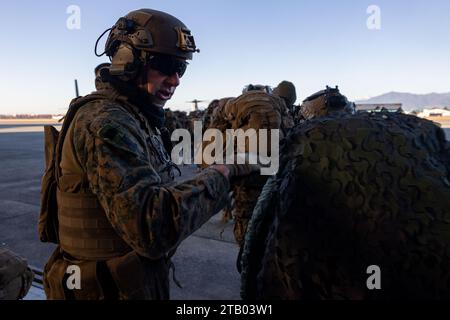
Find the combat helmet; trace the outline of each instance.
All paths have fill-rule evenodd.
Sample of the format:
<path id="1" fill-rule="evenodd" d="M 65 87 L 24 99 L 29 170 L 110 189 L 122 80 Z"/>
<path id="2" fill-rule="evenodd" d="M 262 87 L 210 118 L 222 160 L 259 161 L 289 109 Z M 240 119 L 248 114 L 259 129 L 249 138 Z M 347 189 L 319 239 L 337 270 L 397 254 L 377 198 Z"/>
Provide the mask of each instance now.
<path id="1" fill-rule="evenodd" d="M 295 102 L 297 100 L 296 89 L 293 83 L 288 81 L 282 81 L 282 82 L 278 84 L 278 86 L 273 89 L 273 94 L 277 95 L 285 100 L 288 107 L 292 106 Z"/>
<path id="2" fill-rule="evenodd" d="M 346 97 L 339 92 L 338 86 L 331 88 L 326 85 L 326 89 L 318 92 L 310 96 L 304 100 L 300 108 L 299 112 L 301 117 L 305 119 L 311 119 L 311 118 L 329 115 L 337 113 L 346 113 L 355 114 L 355 108 L 354 103 L 348 101 Z"/>
<path id="3" fill-rule="evenodd" d="M 242 91 L 243 94 L 250 91 L 263 91 L 269 94 L 271 94 L 273 93 L 273 89 L 269 86 L 268 85 L 264 85 L 256 84 L 257 85 L 251 84 L 249 84 L 245 86 Z"/>
<path id="4" fill-rule="evenodd" d="M 194 52 L 199 52 L 196 46 L 193 35 L 183 22 L 171 15 L 160 11 L 149 9 L 139 9 L 129 13 L 124 17 L 119 18 L 115 25 L 103 33 L 96 42 L 95 50 L 97 57 L 105 54 L 111 58 L 110 74 L 116 76 L 120 76 L 126 80 L 134 78 L 142 66 L 147 64 L 154 65 L 154 68 L 164 73 L 177 72 L 180 77 L 184 74 L 187 64 L 186 60 L 191 60 Z M 105 45 L 105 51 L 101 54 L 97 54 L 97 45 L 102 36 L 110 30 L 108 38 Z"/>

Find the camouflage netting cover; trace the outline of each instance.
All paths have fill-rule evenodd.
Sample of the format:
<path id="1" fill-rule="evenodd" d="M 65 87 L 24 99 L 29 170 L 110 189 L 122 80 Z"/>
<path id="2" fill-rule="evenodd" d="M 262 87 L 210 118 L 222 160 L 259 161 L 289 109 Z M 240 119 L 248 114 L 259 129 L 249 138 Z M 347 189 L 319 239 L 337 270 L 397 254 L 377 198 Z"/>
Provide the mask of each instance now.
<path id="1" fill-rule="evenodd" d="M 244 299 L 379 299 L 402 298 L 450 298 L 450 151 L 443 130 L 429 121 L 402 114 L 365 114 L 347 115 L 314 119 L 294 128 L 280 152 L 282 158 L 278 175 L 271 178 L 265 186 L 254 211 L 246 238 L 242 262 L 243 269 L 241 294 Z M 365 272 L 370 265 L 378 265 L 381 270 L 381 290 L 367 290 L 366 282 L 370 275 Z"/>

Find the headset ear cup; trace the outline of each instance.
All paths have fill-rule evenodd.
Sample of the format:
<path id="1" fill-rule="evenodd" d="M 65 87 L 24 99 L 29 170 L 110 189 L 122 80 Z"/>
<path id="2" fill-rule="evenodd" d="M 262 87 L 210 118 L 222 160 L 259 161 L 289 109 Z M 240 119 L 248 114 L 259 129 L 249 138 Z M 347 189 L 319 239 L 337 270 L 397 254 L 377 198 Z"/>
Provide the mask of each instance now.
<path id="1" fill-rule="evenodd" d="M 140 68 L 140 61 L 136 56 L 134 50 L 130 45 L 126 43 L 121 43 L 117 51 L 112 58 L 110 70 L 111 75 L 120 77 L 120 79 L 124 81 L 128 81 L 134 79 L 137 75 Z"/>

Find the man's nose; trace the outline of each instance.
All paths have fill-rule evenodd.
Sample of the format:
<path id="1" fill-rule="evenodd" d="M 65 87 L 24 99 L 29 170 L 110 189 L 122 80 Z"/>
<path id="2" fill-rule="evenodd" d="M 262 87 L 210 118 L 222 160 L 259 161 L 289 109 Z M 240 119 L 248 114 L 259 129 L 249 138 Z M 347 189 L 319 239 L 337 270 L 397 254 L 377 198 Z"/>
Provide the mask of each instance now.
<path id="1" fill-rule="evenodd" d="M 180 78 L 177 72 L 172 75 L 167 77 L 166 82 L 168 84 L 173 87 L 177 87 L 180 83 Z"/>

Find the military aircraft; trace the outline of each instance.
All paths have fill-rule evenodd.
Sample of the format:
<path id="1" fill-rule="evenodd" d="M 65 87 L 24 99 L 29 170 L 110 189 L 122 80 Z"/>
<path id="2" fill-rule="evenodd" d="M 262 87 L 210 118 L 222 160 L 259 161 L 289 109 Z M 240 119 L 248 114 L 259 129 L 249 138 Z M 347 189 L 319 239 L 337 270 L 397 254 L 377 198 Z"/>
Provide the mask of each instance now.
<path id="1" fill-rule="evenodd" d="M 189 103 L 193 103 L 194 105 L 194 110 L 197 111 L 199 110 L 198 105 L 198 103 L 202 102 L 206 102 L 209 100 L 201 100 L 195 99 L 191 101 L 186 101 Z"/>

